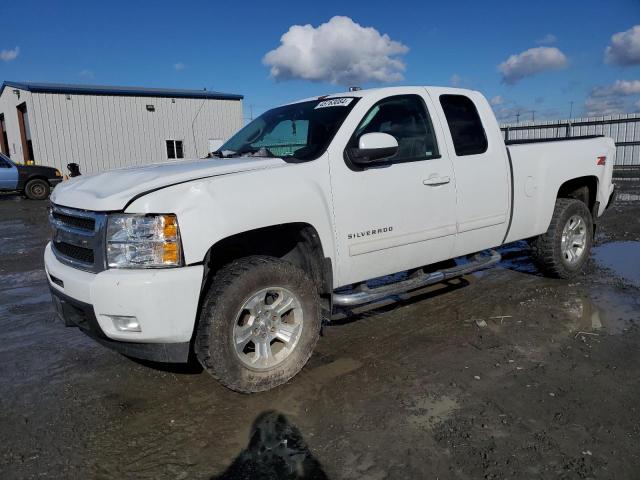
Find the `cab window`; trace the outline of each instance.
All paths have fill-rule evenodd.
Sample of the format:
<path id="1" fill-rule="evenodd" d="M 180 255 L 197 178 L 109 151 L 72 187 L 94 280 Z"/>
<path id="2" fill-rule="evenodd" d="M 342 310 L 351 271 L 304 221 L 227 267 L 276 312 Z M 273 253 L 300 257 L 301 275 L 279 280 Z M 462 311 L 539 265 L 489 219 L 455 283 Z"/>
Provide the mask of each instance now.
<path id="1" fill-rule="evenodd" d="M 479 115 L 473 101 L 469 98 L 463 95 L 448 95 L 440 95 L 440 102 L 444 112 L 450 131 L 455 150 L 457 156 L 461 156 L 481 154 L 486 151 L 488 146 L 486 134 Z"/>
<path id="2" fill-rule="evenodd" d="M 421 96 L 415 95 L 402 95 L 387 98 L 375 104 L 364 117 L 355 132 L 349 144 L 350 147 L 357 147 L 359 139 L 364 134 L 377 132 L 390 134 L 398 141 L 398 153 L 389 160 L 393 163 L 422 160 L 439 157 L 438 147 L 431 120 Z"/>

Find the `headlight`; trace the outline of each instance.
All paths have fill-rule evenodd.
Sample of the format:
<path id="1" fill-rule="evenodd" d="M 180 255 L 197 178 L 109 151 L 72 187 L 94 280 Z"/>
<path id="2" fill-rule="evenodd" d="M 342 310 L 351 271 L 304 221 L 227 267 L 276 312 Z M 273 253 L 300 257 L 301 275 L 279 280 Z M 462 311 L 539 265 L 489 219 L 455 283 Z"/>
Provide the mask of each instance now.
<path id="1" fill-rule="evenodd" d="M 113 214 L 108 217 L 106 244 L 107 265 L 111 268 L 153 268 L 182 266 L 181 246 L 177 219 L 175 215 L 153 215 Z"/>
<path id="2" fill-rule="evenodd" d="M 62 177 L 62 175 L 60 171 L 56 169 L 55 172 L 55 176 L 58 177 Z"/>

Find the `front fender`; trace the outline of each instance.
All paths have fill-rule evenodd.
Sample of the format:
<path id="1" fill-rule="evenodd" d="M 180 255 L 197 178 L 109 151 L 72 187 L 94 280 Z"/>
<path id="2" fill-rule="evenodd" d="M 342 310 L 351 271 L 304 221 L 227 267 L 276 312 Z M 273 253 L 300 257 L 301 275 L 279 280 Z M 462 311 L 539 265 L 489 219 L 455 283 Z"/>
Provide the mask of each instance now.
<path id="1" fill-rule="evenodd" d="M 198 180 L 167 187 L 149 193 L 133 201 L 125 211 L 129 213 L 175 213 L 178 218 L 186 264 L 202 263 L 209 248 L 216 243 L 230 236 L 260 228 L 289 223 L 306 223 L 312 225 L 318 233 L 325 256 L 335 262 L 335 250 L 328 161 L 326 154 L 315 161 L 288 165 L 284 168 L 250 171 Z"/>

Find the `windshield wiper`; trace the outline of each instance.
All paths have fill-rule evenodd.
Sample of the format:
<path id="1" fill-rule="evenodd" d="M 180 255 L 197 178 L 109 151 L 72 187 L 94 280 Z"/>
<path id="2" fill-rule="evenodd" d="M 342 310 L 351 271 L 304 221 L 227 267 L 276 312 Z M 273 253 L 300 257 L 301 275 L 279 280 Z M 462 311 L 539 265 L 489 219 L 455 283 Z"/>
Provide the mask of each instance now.
<path id="1" fill-rule="evenodd" d="M 212 156 L 220 158 L 231 158 L 243 156 L 253 157 L 276 158 L 276 155 L 267 148 L 266 147 L 262 147 L 258 149 L 244 149 L 239 151 L 225 150 L 218 150 L 211 153 Z"/>
<path id="2" fill-rule="evenodd" d="M 238 152 L 237 152 L 230 150 L 226 150 L 220 151 L 222 150 L 217 150 L 211 153 L 212 156 L 220 158 L 229 158 L 238 155 Z"/>
<path id="3" fill-rule="evenodd" d="M 253 157 L 270 157 L 272 158 L 276 156 L 269 149 L 265 147 L 261 147 L 260 149 L 252 151 L 249 155 Z"/>

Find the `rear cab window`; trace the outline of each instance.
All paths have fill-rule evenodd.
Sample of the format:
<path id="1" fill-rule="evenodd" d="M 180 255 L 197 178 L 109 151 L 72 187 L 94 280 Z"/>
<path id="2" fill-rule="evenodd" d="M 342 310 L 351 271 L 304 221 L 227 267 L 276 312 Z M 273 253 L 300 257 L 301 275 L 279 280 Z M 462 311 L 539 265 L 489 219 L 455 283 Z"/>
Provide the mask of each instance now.
<path id="1" fill-rule="evenodd" d="M 463 156 L 481 154 L 487 151 L 488 145 L 487 137 L 482 122 L 475 105 L 469 97 L 462 95 L 446 94 L 440 96 L 440 103 L 444 112 L 457 156 Z"/>

